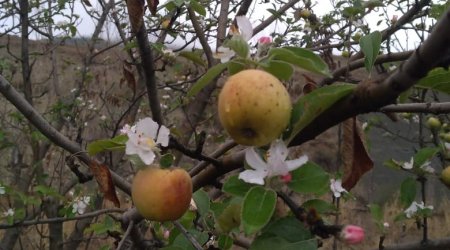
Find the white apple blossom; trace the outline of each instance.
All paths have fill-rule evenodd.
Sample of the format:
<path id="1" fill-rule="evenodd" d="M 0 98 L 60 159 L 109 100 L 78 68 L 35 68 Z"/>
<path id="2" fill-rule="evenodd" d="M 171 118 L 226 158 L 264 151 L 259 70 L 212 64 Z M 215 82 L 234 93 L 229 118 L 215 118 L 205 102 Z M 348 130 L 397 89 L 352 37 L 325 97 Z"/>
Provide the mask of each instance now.
<path id="1" fill-rule="evenodd" d="M 128 155 L 133 155 L 137 154 L 140 158 L 145 164 L 150 165 L 154 161 L 155 157 L 155 152 L 159 152 L 158 144 L 165 147 L 168 145 L 170 132 L 168 128 L 164 126 L 161 126 L 150 118 L 149 117 L 138 121 L 136 125 L 130 128 L 126 124 L 122 130 L 122 131 L 126 133 L 128 137 L 125 153 Z"/>
<path id="2" fill-rule="evenodd" d="M 238 28 L 239 29 L 235 29 L 235 26 L 231 26 L 229 33 L 230 35 L 243 37 L 242 38 L 243 40 L 247 42 L 252 38 L 253 34 L 253 30 L 252 25 L 249 19 L 245 16 L 238 16 L 236 17 L 236 21 Z M 223 46 L 219 46 L 213 56 L 214 58 L 219 59 L 220 59 L 222 64 L 223 63 L 228 62 L 235 54 L 235 52 L 229 48 Z"/>
<path id="3" fill-rule="evenodd" d="M 283 176 L 288 174 L 289 172 L 298 168 L 305 164 L 308 160 L 308 156 L 301 156 L 300 158 L 293 160 L 286 160 L 288 154 L 288 150 L 285 144 L 282 140 L 276 140 L 272 142 L 270 148 L 267 152 L 266 157 L 267 161 L 264 161 L 261 157 L 255 150 L 253 147 L 247 149 L 245 153 L 245 158 L 248 165 L 253 169 L 244 171 L 239 174 L 239 178 L 246 182 L 255 184 L 264 185 L 264 178 L 268 177 L 279 176 Z"/>
<path id="4" fill-rule="evenodd" d="M 341 194 L 347 192 L 342 186 L 342 180 L 340 179 L 334 180 L 336 179 L 331 179 L 330 182 L 330 188 L 333 193 L 334 197 L 337 198 L 341 197 Z"/>
<path id="5" fill-rule="evenodd" d="M 15 211 L 13 210 L 15 209 L 9 208 L 8 207 L 7 211 L 3 212 L 3 215 L 7 217 L 12 216 L 14 216 Z"/>
<path id="6" fill-rule="evenodd" d="M 429 161 L 425 162 L 420 168 L 425 172 L 426 172 L 430 174 L 434 174 L 435 173 L 435 169 L 432 167 L 431 166 Z"/>
<path id="7" fill-rule="evenodd" d="M 405 162 L 402 164 L 402 168 L 408 170 L 412 169 L 414 164 L 414 159 L 412 156 L 409 162 Z"/>
<path id="8" fill-rule="evenodd" d="M 435 208 L 432 206 L 425 206 L 424 202 L 422 201 L 419 203 L 415 201 L 412 202 L 412 203 L 404 212 L 407 218 L 411 218 L 412 217 L 420 210 L 428 209 L 432 210 Z"/>
<path id="9" fill-rule="evenodd" d="M 72 212 L 74 213 L 81 214 L 79 215 L 84 214 L 84 213 L 86 209 L 89 204 L 90 200 L 90 197 L 88 196 L 84 196 L 76 199 L 72 205 Z"/>
<path id="10" fill-rule="evenodd" d="M 225 63 L 229 61 L 235 54 L 235 52 L 229 48 L 225 48 L 227 47 L 220 46 L 219 48 L 218 46 L 216 53 L 213 54 L 214 58 L 219 59 L 220 59 L 221 63 Z"/>

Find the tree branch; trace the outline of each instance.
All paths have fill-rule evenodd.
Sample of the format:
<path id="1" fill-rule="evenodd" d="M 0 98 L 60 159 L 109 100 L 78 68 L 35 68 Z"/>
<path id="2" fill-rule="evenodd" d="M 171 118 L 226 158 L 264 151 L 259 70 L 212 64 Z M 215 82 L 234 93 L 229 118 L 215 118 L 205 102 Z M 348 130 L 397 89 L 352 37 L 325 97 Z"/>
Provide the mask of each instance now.
<path id="1" fill-rule="evenodd" d="M 82 219 L 95 217 L 99 216 L 103 214 L 112 213 L 122 213 L 126 210 L 124 209 L 115 208 L 111 208 L 109 209 L 105 209 L 83 214 L 78 216 L 70 217 L 58 217 L 46 219 L 40 219 L 24 221 L 11 224 L 0 224 L 0 229 L 5 229 L 18 227 L 29 226 L 44 224 L 58 223 L 76 220 L 80 220 Z"/>
<path id="2" fill-rule="evenodd" d="M 332 74 L 332 78 L 326 78 L 322 80 L 319 84 L 321 86 L 328 85 L 338 80 L 341 76 L 345 75 L 347 71 L 351 71 L 365 66 L 364 60 L 365 62 L 364 58 L 362 58 L 351 62 L 347 65 L 341 67 L 335 70 Z M 381 55 L 376 58 L 375 64 L 380 64 L 388 62 L 399 61 L 405 60 L 413 54 L 413 51 L 407 51 L 405 52 L 393 53 L 389 54 L 385 54 Z"/>
<path id="3" fill-rule="evenodd" d="M 389 246 L 384 247 L 383 250 L 446 250 L 450 249 L 450 238 L 442 238 L 444 239 L 434 240 L 429 240 L 425 243 L 419 242 L 403 244 L 401 244 Z M 374 250 L 378 250 L 378 248 L 376 249 L 372 249 Z"/>
<path id="4" fill-rule="evenodd" d="M 136 34 L 136 37 L 141 57 L 141 66 L 145 75 L 145 83 L 147 90 L 150 108 L 152 112 L 152 117 L 158 124 L 163 125 L 163 119 L 161 111 L 160 102 L 157 89 L 156 82 L 152 50 L 147 35 L 144 21 L 142 19 L 142 24 L 139 30 Z"/>
<path id="5" fill-rule="evenodd" d="M 418 113 L 431 113 L 436 114 L 449 113 L 450 111 L 450 102 L 443 102 L 441 103 L 414 103 L 398 104 L 388 105 L 380 109 L 381 112 L 397 112 Z"/>
<path id="6" fill-rule="evenodd" d="M 384 106 L 395 102 L 397 97 L 404 91 L 416 84 L 418 80 L 425 76 L 446 54 L 441 52 L 447 50 L 450 46 L 450 32 L 447 31 L 450 26 L 450 8 L 435 26 L 428 38 L 393 74 L 381 83 L 367 82 L 360 83 L 352 94 L 337 103 L 331 108 L 320 115 L 311 123 L 302 130 L 290 143 L 291 146 L 295 145 L 299 145 L 304 142 L 312 139 L 327 129 L 349 118 L 359 114 L 375 111 Z"/>
<path id="7" fill-rule="evenodd" d="M 253 35 L 255 35 L 263 30 L 273 22 L 281 15 L 294 5 L 300 1 L 298 0 L 291 0 L 280 8 L 276 13 L 276 14 L 271 15 L 270 17 L 266 19 L 253 29 Z"/>

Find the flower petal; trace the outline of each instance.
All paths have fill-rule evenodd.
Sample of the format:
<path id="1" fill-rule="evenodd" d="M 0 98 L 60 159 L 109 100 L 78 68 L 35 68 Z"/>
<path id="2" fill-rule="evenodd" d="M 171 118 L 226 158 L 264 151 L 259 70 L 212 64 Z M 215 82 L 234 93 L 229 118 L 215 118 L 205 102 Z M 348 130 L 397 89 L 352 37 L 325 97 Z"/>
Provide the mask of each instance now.
<path id="1" fill-rule="evenodd" d="M 136 142 L 132 140 L 133 135 L 131 138 L 129 134 L 129 139 L 126 144 L 125 153 L 128 155 L 138 154 L 138 153 L 140 150 L 140 148 L 138 147 Z"/>
<path id="2" fill-rule="evenodd" d="M 266 162 L 264 162 L 260 156 L 261 155 L 258 155 L 253 147 L 249 148 L 248 148 L 245 153 L 245 159 L 249 166 L 257 170 L 267 170 L 268 166 Z"/>
<path id="3" fill-rule="evenodd" d="M 170 130 L 166 127 L 162 125 L 159 129 L 158 135 L 156 143 L 159 144 L 164 147 L 168 146 L 169 140 Z"/>
<path id="4" fill-rule="evenodd" d="M 155 139 L 157 134 L 157 132 L 159 125 L 149 117 L 148 117 L 139 121 L 136 125 L 136 131 L 138 134 L 142 134 L 146 137 L 150 137 L 153 139 Z"/>
<path id="5" fill-rule="evenodd" d="M 147 165 L 148 165 L 152 164 L 155 158 L 155 153 L 153 151 L 149 150 L 139 150 L 138 154 L 142 161 Z"/>
<path id="6" fill-rule="evenodd" d="M 292 171 L 302 166 L 308 162 L 308 156 L 304 155 L 299 158 L 294 160 L 290 160 L 286 161 L 286 164 L 289 171 Z"/>
<path id="7" fill-rule="evenodd" d="M 263 185 L 264 185 L 264 179 L 267 175 L 267 171 L 265 170 L 246 170 L 240 173 L 238 178 L 248 183 Z"/>
<path id="8" fill-rule="evenodd" d="M 281 156 L 281 157 L 283 161 L 287 158 L 288 152 L 288 150 L 283 140 L 278 139 L 272 142 L 269 150 L 269 154 L 268 161 L 270 161 L 270 157 L 274 155 Z"/>
<path id="9" fill-rule="evenodd" d="M 253 34 L 253 30 L 252 25 L 249 19 L 245 16 L 236 16 L 236 21 L 238 26 L 240 30 L 241 36 L 245 39 L 243 40 L 248 41 L 252 38 Z"/>
<path id="10" fill-rule="evenodd" d="M 282 176 L 288 174 L 289 172 L 287 165 L 285 161 L 283 161 L 282 156 L 277 154 L 270 154 L 270 156 L 268 160 L 269 169 L 268 170 L 268 176 L 273 177 L 271 176 L 276 176 L 280 175 Z"/>
<path id="11" fill-rule="evenodd" d="M 229 61 L 235 54 L 236 53 L 232 50 L 228 48 L 221 46 L 217 48 L 217 52 L 213 54 L 213 57 L 221 60 L 221 63 L 225 63 Z"/>

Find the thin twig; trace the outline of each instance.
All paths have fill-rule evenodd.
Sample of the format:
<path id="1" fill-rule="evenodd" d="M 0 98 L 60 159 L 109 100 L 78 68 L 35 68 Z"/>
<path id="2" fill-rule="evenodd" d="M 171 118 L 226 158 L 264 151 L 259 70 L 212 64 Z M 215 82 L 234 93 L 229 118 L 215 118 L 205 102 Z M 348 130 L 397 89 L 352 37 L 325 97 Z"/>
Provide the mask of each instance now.
<path id="1" fill-rule="evenodd" d="M 382 112 L 396 112 L 417 113 L 431 113 L 435 114 L 448 113 L 450 112 L 450 102 L 444 102 L 440 103 L 415 103 L 397 104 L 389 105 L 384 107 L 379 110 Z"/>
<path id="2" fill-rule="evenodd" d="M 111 208 L 109 209 L 105 209 L 92 212 L 77 216 L 71 217 L 58 217 L 46 219 L 39 219 L 19 222 L 11 224 L 0 224 L 0 229 L 5 229 L 23 226 L 27 226 L 38 225 L 43 224 L 58 223 L 76 220 L 80 220 L 82 219 L 96 217 L 103 214 L 112 213 L 122 213 L 127 210 L 123 209 L 115 208 Z"/>
<path id="3" fill-rule="evenodd" d="M 128 225 L 127 229 L 118 245 L 116 249 L 117 250 L 121 250 L 123 246 L 126 241 L 126 240 L 130 234 L 132 229 L 134 225 L 134 221 L 132 219 Z"/>
<path id="4" fill-rule="evenodd" d="M 196 248 L 198 250 L 203 250 L 203 248 L 199 243 L 183 226 L 180 222 L 176 221 L 173 222 L 173 223 L 181 232 L 186 238 L 187 239 L 190 241 L 194 248 Z"/>

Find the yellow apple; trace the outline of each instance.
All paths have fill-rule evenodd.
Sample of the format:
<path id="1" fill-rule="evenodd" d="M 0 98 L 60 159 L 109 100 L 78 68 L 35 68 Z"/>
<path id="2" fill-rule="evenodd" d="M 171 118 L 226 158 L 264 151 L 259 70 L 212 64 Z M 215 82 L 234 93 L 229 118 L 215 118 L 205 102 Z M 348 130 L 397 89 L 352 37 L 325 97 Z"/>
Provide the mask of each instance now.
<path id="1" fill-rule="evenodd" d="M 441 173 L 441 174 L 440 178 L 443 183 L 448 187 L 450 188 L 450 166 L 447 166 Z"/>
<path id="2" fill-rule="evenodd" d="M 190 175 L 184 170 L 179 168 L 161 169 L 154 165 L 153 165 L 143 170 L 140 170 L 134 177 L 132 185 L 132 200 L 140 214 L 147 219 L 161 222 L 166 221 L 171 221 L 179 219 L 188 209 L 192 196 L 192 181 Z"/>
<path id="3" fill-rule="evenodd" d="M 219 96 L 218 105 L 218 111 L 221 124 L 231 137 L 238 143 L 243 145 L 258 146 L 266 145 L 281 135 L 288 125 L 290 118 L 292 106 L 288 92 L 282 83 L 274 76 L 264 71 L 260 70 L 251 69 L 249 70 L 244 70 L 228 78 Z"/>

